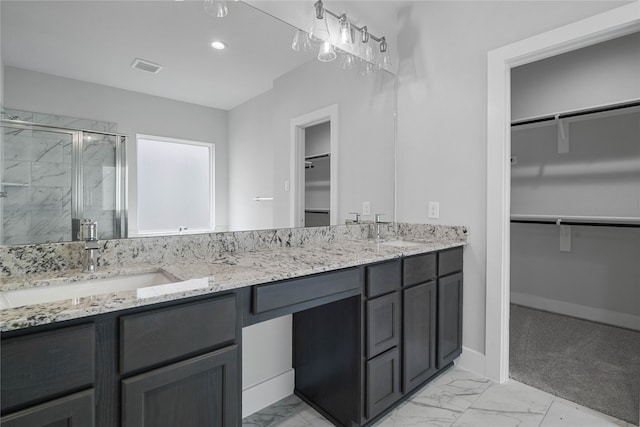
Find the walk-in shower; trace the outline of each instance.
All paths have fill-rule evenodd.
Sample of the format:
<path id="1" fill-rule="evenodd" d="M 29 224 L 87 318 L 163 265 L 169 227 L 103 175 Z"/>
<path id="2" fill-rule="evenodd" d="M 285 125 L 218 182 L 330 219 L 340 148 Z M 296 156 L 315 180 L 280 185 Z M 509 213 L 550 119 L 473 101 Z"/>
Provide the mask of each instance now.
<path id="1" fill-rule="evenodd" d="M 126 183 L 127 179 L 126 156 L 125 149 L 127 137 L 116 133 L 54 126 L 19 120 L 0 119 L 1 134 L 0 201 L 1 222 L 0 235 L 0 244 L 24 244 L 78 240 L 79 223 L 83 219 L 91 219 L 98 222 L 98 239 L 126 238 L 127 232 Z"/>

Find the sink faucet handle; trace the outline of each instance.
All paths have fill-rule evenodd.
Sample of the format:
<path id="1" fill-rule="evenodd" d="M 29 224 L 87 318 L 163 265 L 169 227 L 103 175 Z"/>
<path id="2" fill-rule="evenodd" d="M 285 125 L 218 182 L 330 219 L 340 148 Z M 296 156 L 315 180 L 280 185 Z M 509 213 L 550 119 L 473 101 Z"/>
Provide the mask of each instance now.
<path id="1" fill-rule="evenodd" d="M 80 224 L 80 229 L 81 239 L 86 241 L 90 241 L 97 240 L 97 222 L 90 219 L 83 219 Z"/>
<path id="2" fill-rule="evenodd" d="M 359 223 L 360 219 L 360 214 L 357 212 L 350 212 L 347 214 L 352 215 L 356 216 L 355 217 L 355 220 L 352 221 L 355 223 Z"/>
<path id="3" fill-rule="evenodd" d="M 384 216 L 384 214 L 375 214 L 375 222 L 377 223 L 381 222 L 380 219 L 380 217 Z"/>

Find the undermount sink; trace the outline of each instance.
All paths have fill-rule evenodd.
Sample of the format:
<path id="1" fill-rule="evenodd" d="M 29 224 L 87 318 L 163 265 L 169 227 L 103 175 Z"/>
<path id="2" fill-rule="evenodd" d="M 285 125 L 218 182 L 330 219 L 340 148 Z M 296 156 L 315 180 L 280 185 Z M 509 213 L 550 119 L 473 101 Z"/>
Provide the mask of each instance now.
<path id="1" fill-rule="evenodd" d="M 102 279 L 92 279 L 65 284 L 31 288 L 0 292 L 0 309 L 10 308 L 91 296 L 121 291 L 123 291 L 172 283 L 176 281 L 161 271 L 120 276 Z"/>
<path id="2" fill-rule="evenodd" d="M 419 244 L 421 243 L 417 242 L 402 240 L 389 240 L 387 241 L 380 241 L 381 246 L 382 245 L 386 245 L 396 247 L 409 247 L 421 245 Z"/>

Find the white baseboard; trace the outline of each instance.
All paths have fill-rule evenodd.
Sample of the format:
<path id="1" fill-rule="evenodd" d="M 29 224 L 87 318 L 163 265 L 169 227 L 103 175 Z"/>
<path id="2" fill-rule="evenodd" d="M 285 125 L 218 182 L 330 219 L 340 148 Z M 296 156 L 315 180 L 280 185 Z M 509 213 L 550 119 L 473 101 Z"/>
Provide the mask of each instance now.
<path id="1" fill-rule="evenodd" d="M 477 351 L 464 347 L 461 356 L 457 359 L 456 364 L 459 367 L 466 370 L 486 378 L 485 369 L 486 358 L 485 355 Z"/>
<path id="2" fill-rule="evenodd" d="M 511 301 L 512 303 L 524 306 L 583 319 L 607 324 L 640 331 L 640 316 L 597 308 L 570 303 L 522 293 L 511 292 Z"/>
<path id="3" fill-rule="evenodd" d="M 248 387 L 242 391 L 242 417 L 244 418 L 284 398 L 293 394 L 295 382 L 295 373 L 294 368 L 290 370 L 257 384 Z"/>

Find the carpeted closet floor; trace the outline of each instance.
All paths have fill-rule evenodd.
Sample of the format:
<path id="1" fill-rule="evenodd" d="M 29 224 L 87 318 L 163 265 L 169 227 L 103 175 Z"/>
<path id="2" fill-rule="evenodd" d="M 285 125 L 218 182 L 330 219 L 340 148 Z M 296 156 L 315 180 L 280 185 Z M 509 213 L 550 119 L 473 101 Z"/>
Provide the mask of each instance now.
<path id="1" fill-rule="evenodd" d="M 511 304 L 510 325 L 510 376 L 515 380 L 639 426 L 640 408 L 640 332 L 606 325 Z"/>

